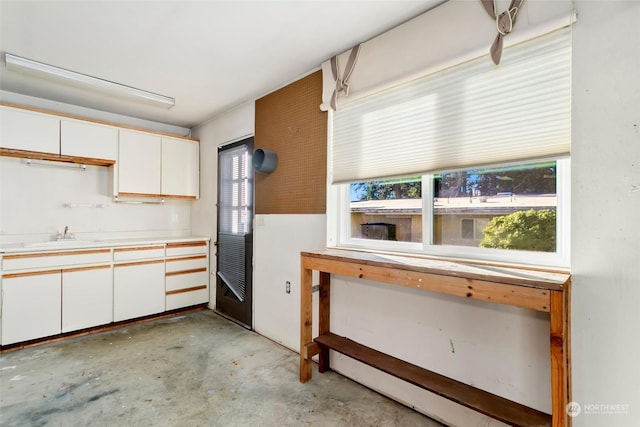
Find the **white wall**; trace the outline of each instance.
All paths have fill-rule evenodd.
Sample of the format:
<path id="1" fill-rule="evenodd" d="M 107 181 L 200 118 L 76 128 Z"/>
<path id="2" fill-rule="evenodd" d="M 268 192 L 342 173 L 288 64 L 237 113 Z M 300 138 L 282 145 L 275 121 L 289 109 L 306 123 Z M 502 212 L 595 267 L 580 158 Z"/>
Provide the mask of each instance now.
<path id="1" fill-rule="evenodd" d="M 257 215 L 254 230 L 254 250 L 256 255 L 254 261 L 254 327 L 257 332 L 295 351 L 299 351 L 300 289 L 300 251 L 318 249 L 326 247 L 326 216 L 322 214 L 296 214 L 294 215 Z M 314 312 L 313 332 L 317 335 L 317 317 L 318 313 L 317 308 Z M 314 283 L 319 284 L 318 274 L 314 271 Z M 286 293 L 286 282 L 290 282 L 290 293 Z M 317 304 L 318 295 L 314 292 L 313 297 L 314 304 Z"/>
<path id="2" fill-rule="evenodd" d="M 200 236 L 207 236 L 211 238 L 210 271 L 210 307 L 215 307 L 216 275 L 216 249 L 214 243 L 217 239 L 217 212 L 216 208 L 217 196 L 217 175 L 218 147 L 240 140 L 253 135 L 255 113 L 253 101 L 243 104 L 208 121 L 192 129 L 192 135 L 200 140 L 200 199 L 192 204 L 191 210 L 192 226 L 192 234 Z"/>
<path id="3" fill-rule="evenodd" d="M 24 159 L 0 157 L 0 239 L 3 243 L 48 241 L 67 226 L 77 239 L 177 236 L 188 235 L 191 227 L 190 202 L 183 200 L 167 200 L 164 205 L 126 205 L 114 203 L 110 194 L 111 168 L 88 166 L 86 170 L 32 166 L 27 165 Z M 64 207 L 65 204 L 83 205 L 76 207 Z M 84 207 L 93 204 L 106 207 Z"/>
<path id="4" fill-rule="evenodd" d="M 576 427 L 629 426 L 640 425 L 640 289 L 640 1 L 613 1 L 601 2 L 580 0 L 575 2 L 580 16 L 573 33 L 572 182 L 572 346 L 573 400 L 582 405 L 583 412 L 573 420 Z M 628 414 L 585 414 L 585 405 L 612 404 L 628 405 Z"/>

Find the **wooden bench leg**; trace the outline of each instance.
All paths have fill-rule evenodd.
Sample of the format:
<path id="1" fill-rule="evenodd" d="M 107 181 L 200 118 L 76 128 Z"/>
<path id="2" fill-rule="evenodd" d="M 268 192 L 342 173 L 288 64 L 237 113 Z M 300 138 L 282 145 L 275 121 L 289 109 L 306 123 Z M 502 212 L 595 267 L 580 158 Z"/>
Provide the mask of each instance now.
<path id="1" fill-rule="evenodd" d="M 570 302 L 569 293 L 569 286 L 568 282 L 564 291 L 551 291 L 550 310 L 551 384 L 552 406 L 552 427 L 571 427 L 571 417 L 568 416 L 566 407 L 570 400 L 570 378 L 569 337 L 569 306 Z"/>
<path id="2" fill-rule="evenodd" d="M 325 272 L 320 272 L 319 297 L 319 335 L 327 334 L 330 330 L 330 274 Z M 329 348 L 321 345 L 319 355 L 319 364 L 318 369 L 320 373 L 330 370 L 329 352 Z"/>
<path id="3" fill-rule="evenodd" d="M 301 270 L 300 293 L 300 352 L 300 382 L 304 383 L 312 378 L 312 361 L 311 357 L 307 357 L 307 345 L 312 343 L 312 270 L 306 269 L 302 266 Z"/>

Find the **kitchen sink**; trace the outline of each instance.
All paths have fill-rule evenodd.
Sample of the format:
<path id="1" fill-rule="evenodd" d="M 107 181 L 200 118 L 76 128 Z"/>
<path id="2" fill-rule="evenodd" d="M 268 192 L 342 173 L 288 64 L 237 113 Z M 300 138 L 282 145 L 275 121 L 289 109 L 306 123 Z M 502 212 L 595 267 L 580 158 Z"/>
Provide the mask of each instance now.
<path id="1" fill-rule="evenodd" d="M 60 247 L 77 246 L 81 246 L 90 244 L 95 242 L 95 240 L 80 240 L 68 239 L 66 240 L 60 240 L 43 242 L 25 243 L 22 245 L 25 247 Z"/>

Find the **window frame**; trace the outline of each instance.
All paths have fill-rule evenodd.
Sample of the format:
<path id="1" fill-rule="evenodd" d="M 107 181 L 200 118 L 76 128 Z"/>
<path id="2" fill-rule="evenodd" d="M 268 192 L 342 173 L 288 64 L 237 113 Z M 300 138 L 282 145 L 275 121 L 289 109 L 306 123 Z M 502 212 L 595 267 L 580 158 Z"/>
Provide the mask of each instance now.
<path id="1" fill-rule="evenodd" d="M 538 267 L 549 267 L 568 268 L 570 264 L 570 159 L 567 155 L 548 159 L 538 159 L 532 162 L 552 160 L 557 162 L 556 183 L 557 206 L 556 211 L 556 253 L 541 252 L 434 244 L 433 227 L 434 210 L 433 205 L 433 185 L 435 173 L 422 175 L 422 203 L 423 239 L 422 243 L 351 238 L 350 184 L 328 184 L 327 214 L 328 218 L 327 231 L 327 246 L 331 247 L 378 252 L 390 252 L 404 254 L 484 261 L 512 264 L 532 265 Z M 513 162 L 519 164 L 525 162 Z"/>

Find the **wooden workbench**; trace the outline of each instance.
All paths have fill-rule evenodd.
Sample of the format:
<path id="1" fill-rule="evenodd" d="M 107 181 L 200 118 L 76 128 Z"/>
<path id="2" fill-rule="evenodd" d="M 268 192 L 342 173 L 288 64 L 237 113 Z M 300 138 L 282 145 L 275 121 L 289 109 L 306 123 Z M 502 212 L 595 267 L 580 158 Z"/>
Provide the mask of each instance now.
<path id="1" fill-rule="evenodd" d="M 329 370 L 329 350 L 333 350 L 505 423 L 517 426 L 570 426 L 571 420 L 566 411 L 566 406 L 570 399 L 570 362 L 569 331 L 570 275 L 566 273 L 486 264 L 362 252 L 347 250 L 328 249 L 319 251 L 301 253 L 300 381 L 304 383 L 312 378 L 312 356 L 319 355 L 319 373 Z M 330 332 L 330 274 L 408 287 L 550 313 L 550 341 L 552 414 L 547 414 L 401 360 L 360 344 L 345 337 L 338 336 Z M 312 339 L 312 274 L 314 270 L 319 272 L 319 336 Z"/>

